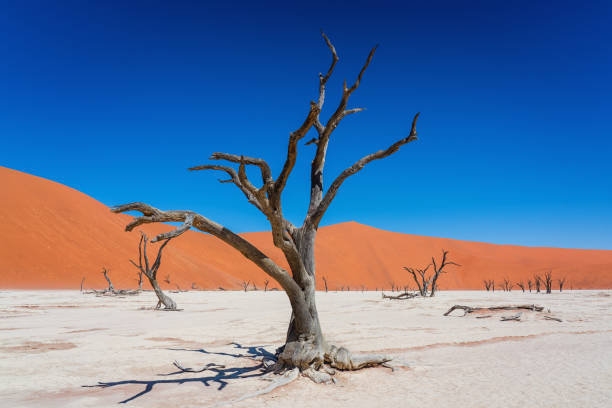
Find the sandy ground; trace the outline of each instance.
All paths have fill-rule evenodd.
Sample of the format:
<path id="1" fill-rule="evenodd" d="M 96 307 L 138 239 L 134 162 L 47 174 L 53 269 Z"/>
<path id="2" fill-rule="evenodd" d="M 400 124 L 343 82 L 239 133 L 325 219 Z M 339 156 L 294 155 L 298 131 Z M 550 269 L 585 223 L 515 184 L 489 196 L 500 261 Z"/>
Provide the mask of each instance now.
<path id="1" fill-rule="evenodd" d="M 155 303 L 154 293 L 146 292 L 137 297 L 113 298 L 84 295 L 74 291 L 1 291 L 0 296 L 0 399 L 2 407 L 106 407 L 122 402 L 134 407 L 206 407 L 227 404 L 239 407 L 303 407 L 390 406 L 519 407 L 612 407 L 612 291 L 578 291 L 542 295 L 518 293 L 442 292 L 435 298 L 396 301 L 382 300 L 380 292 L 319 293 L 317 300 L 324 331 L 329 342 L 348 346 L 352 351 L 387 353 L 396 369 L 376 368 L 337 375 L 337 385 L 317 385 L 303 377 L 266 395 L 231 403 L 243 396 L 268 387 L 255 361 L 281 344 L 289 316 L 289 304 L 283 292 L 189 292 L 172 294 L 183 312 L 157 312 L 147 309 Z M 524 312 L 520 322 L 501 322 L 498 317 L 515 312 L 496 313 L 492 318 L 479 319 L 474 315 L 441 316 L 452 304 L 485 305 L 531 303 L 542 305 L 563 322 L 544 320 L 544 313 Z M 178 373 L 172 364 L 176 359 L 186 367 L 200 368 L 211 362 L 226 366 L 197 373 Z"/>

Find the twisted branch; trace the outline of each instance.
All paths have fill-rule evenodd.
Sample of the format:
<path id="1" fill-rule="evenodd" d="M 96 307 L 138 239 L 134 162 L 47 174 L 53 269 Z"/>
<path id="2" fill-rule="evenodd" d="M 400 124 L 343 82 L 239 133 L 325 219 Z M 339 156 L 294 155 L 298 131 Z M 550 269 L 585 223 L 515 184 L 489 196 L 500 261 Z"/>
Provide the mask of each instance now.
<path id="1" fill-rule="evenodd" d="M 310 220 L 314 226 L 318 226 L 321 219 L 334 198 L 343 182 L 350 176 L 357 173 L 365 167 L 365 165 L 373 161 L 387 157 L 398 151 L 400 147 L 417 139 L 416 125 L 419 114 L 417 112 L 413 120 L 409 136 L 396 142 L 384 150 L 379 151 L 364 157 L 356 162 L 351 166 L 343 171 L 333 182 L 323 198 L 314 211 L 310 215 Z"/>

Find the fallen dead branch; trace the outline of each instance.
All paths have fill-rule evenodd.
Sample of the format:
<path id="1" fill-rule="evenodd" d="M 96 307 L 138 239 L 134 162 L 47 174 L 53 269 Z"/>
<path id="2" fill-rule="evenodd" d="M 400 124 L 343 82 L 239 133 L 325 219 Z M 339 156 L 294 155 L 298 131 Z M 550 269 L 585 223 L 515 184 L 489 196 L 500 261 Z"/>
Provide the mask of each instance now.
<path id="1" fill-rule="evenodd" d="M 522 314 L 522 312 L 520 312 L 512 316 L 503 316 L 499 319 L 502 321 L 520 321 L 520 318 Z"/>
<path id="2" fill-rule="evenodd" d="M 418 294 L 406 292 L 400 294 L 396 296 L 390 295 L 386 295 L 383 291 L 382 296 L 382 298 L 385 299 L 400 300 L 411 299 L 418 296 Z"/>
<path id="3" fill-rule="evenodd" d="M 558 322 L 562 322 L 562 319 L 557 318 L 545 315 L 544 318 L 544 319 L 549 320 L 557 321 Z"/>
<path id="4" fill-rule="evenodd" d="M 464 316 L 475 311 L 488 310 L 494 311 L 499 310 L 528 310 L 540 312 L 544 310 L 544 307 L 533 304 L 531 305 L 513 305 L 503 306 L 481 307 L 475 307 L 460 305 L 455 305 L 450 308 L 443 316 L 447 316 L 455 310 L 459 309 L 464 311 Z"/>

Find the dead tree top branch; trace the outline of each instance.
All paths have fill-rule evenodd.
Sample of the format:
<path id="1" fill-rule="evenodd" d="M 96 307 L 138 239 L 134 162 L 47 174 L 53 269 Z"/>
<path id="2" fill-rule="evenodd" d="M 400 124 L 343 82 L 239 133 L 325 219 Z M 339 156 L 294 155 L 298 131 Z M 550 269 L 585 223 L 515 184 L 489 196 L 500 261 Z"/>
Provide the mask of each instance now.
<path id="1" fill-rule="evenodd" d="M 210 164 L 191 167 L 191 171 L 202 170 L 220 171 L 230 176 L 223 183 L 234 184 L 257 209 L 264 214 L 270 223 L 274 245 L 282 251 L 291 273 L 278 265 L 269 257 L 248 241 L 220 224 L 192 211 L 163 211 L 141 202 L 115 206 L 112 211 L 118 213 L 136 211 L 142 213 L 126 226 L 128 232 L 140 224 L 166 222 L 182 222 L 181 226 L 174 230 L 157 236 L 151 242 L 177 237 L 192 227 L 218 238 L 237 250 L 280 284 L 288 296 L 292 307 L 292 315 L 285 345 L 279 352 L 279 363 L 291 367 L 298 367 L 305 372 L 310 368 L 319 368 L 323 362 L 340 369 L 355 369 L 384 362 L 382 357 L 367 359 L 352 358 L 348 350 L 328 345 L 322 335 L 314 298 L 315 278 L 314 243 L 319 224 L 344 181 L 364 168 L 370 162 L 385 158 L 398 151 L 404 145 L 417 139 L 416 125 L 419 113 L 415 115 L 408 134 L 386 148 L 363 157 L 340 173 L 325 192 L 323 175 L 327 150 L 332 133 L 345 116 L 362 111 L 364 108 L 347 108 L 351 94 L 360 86 L 365 72 L 373 58 L 377 47 L 372 48 L 352 85 L 344 81 L 340 102 L 325 124 L 320 120 L 325 101 L 327 83 L 339 59 L 336 49 L 324 33 L 323 38 L 331 53 L 332 61 L 325 75 L 319 74 L 319 90 L 317 102 L 311 102 L 303 123 L 289 135 L 287 154 L 281 171 L 274 180 L 271 168 L 265 160 L 242 155 L 223 153 L 213 153 L 210 159 L 228 164 Z M 311 166 L 310 200 L 302 226 L 296 227 L 282 215 L 282 194 L 297 160 L 298 144 L 313 127 L 318 135 L 306 145 L 315 144 L 316 148 Z M 261 183 L 254 183 L 247 177 L 246 166 L 256 166 L 261 174 Z"/>

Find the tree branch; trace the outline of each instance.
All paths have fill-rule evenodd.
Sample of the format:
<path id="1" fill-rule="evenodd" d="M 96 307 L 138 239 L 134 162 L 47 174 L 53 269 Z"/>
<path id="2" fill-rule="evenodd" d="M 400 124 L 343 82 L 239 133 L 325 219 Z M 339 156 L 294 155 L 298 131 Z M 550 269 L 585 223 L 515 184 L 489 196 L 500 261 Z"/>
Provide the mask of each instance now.
<path id="1" fill-rule="evenodd" d="M 354 84 L 348 89 L 344 80 L 342 98 L 336 110 L 324 126 L 320 122 L 317 117 L 315 125 L 319 134 L 316 153 L 311 166 L 311 194 L 309 208 L 309 213 L 313 211 L 321 202 L 323 191 L 323 171 L 328 144 L 330 136 L 342 119 L 347 115 L 356 112 L 356 110 L 349 110 L 349 113 L 345 113 L 348 100 L 352 92 L 357 89 L 361 81 L 363 74 L 370 63 L 377 47 L 376 45 L 370 52 Z"/>
<path id="2" fill-rule="evenodd" d="M 262 213 L 266 214 L 265 207 L 265 203 L 260 202 L 258 198 L 257 190 L 246 178 L 246 174 L 241 175 L 232 168 L 227 166 L 215 165 L 201 165 L 188 168 L 189 171 L 210 170 L 224 171 L 232 178 L 228 180 L 219 180 L 220 183 L 232 183 L 238 187 L 243 193 L 249 202 L 259 209 Z M 242 182 L 246 179 L 246 183 Z"/>
<path id="3" fill-rule="evenodd" d="M 297 296 L 300 292 L 300 288 L 293 280 L 288 272 L 276 264 L 266 255 L 248 241 L 221 225 L 199 214 L 189 211 L 162 211 L 147 204 L 139 202 L 115 206 L 110 210 L 114 213 L 122 213 L 130 211 L 137 211 L 143 214 L 135 219 L 125 227 L 126 231 L 130 231 L 138 225 L 151 223 L 180 222 L 184 223 L 192 217 L 191 225 L 199 230 L 210 234 L 220 239 L 235 249 L 273 278 L 292 296 Z M 158 235 L 155 240 L 163 239 L 168 233 Z"/>
<path id="4" fill-rule="evenodd" d="M 364 157 L 342 172 L 333 182 L 320 203 L 313 212 L 309 215 L 310 221 L 314 226 L 318 226 L 319 222 L 336 195 L 338 190 L 344 181 L 350 176 L 360 171 L 367 164 L 373 161 L 387 157 L 399 150 L 402 145 L 409 143 L 417 139 L 416 124 L 419 114 L 417 112 L 413 120 L 409 136 L 398 141 L 386 149 L 374 153 Z"/>
<path id="5" fill-rule="evenodd" d="M 319 106 L 312 101 L 310 105 L 310 110 L 304 122 L 300 128 L 290 134 L 287 156 L 282 170 L 274 184 L 272 204 L 275 209 L 280 209 L 280 196 L 285 186 L 289 176 L 295 164 L 297 157 L 297 144 L 307 133 L 313 125 L 318 117 L 320 110 Z"/>
<path id="6" fill-rule="evenodd" d="M 260 169 L 263 183 L 269 182 L 272 178 L 271 171 L 270 167 L 265 160 L 242 155 L 238 156 L 238 155 L 229 154 L 225 153 L 215 152 L 210 156 L 209 160 L 225 160 L 234 163 L 238 164 L 243 163 L 247 165 L 251 165 L 258 166 Z"/>

